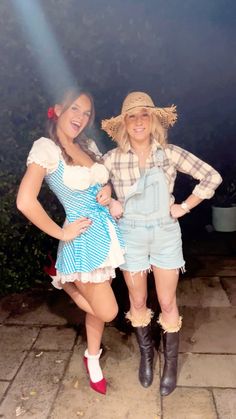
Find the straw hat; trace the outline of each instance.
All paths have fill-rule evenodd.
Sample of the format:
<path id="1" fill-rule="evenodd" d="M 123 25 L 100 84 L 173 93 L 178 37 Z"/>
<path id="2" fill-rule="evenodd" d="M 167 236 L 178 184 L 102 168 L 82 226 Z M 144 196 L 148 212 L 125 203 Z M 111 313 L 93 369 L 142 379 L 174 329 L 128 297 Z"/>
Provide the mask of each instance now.
<path id="1" fill-rule="evenodd" d="M 156 107 L 149 95 L 143 92 L 133 92 L 127 95 L 123 103 L 120 115 L 102 121 L 102 129 L 113 139 L 115 139 L 119 129 L 121 123 L 124 119 L 125 115 L 131 111 L 137 108 L 146 108 L 151 109 L 151 112 L 156 115 L 159 119 L 162 125 L 166 128 L 173 126 L 177 119 L 176 106 L 172 105 L 171 107 L 162 108 Z"/>

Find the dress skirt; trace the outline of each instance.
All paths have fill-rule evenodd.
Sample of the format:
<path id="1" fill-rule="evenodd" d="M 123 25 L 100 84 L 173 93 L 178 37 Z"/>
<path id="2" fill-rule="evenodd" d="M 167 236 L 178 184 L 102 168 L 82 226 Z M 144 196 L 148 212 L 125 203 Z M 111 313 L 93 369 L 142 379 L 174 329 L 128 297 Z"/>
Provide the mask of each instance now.
<path id="1" fill-rule="evenodd" d="M 58 289 L 62 289 L 62 285 L 68 282 L 80 281 L 83 283 L 100 283 L 108 280 L 115 277 L 115 269 L 119 266 L 124 263 L 124 249 L 121 248 L 115 229 L 112 223 L 108 219 L 108 224 L 111 241 L 108 255 L 105 261 L 96 269 L 92 271 L 86 272 L 76 272 L 69 274 L 64 274 L 56 270 L 56 275 L 51 277 L 53 286 Z M 61 245 L 59 244 L 59 250 Z"/>

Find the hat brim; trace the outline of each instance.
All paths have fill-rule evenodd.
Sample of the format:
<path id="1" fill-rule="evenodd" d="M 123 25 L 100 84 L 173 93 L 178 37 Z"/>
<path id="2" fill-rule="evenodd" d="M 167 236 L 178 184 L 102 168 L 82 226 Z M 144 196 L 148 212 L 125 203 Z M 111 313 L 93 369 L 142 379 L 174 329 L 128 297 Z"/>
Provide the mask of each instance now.
<path id="1" fill-rule="evenodd" d="M 161 123 L 163 127 L 167 129 L 175 124 L 175 123 L 177 119 L 177 114 L 176 107 L 177 106 L 173 105 L 172 106 L 164 108 L 154 107 L 149 109 L 153 114 L 157 116 Z M 123 121 L 126 114 L 121 114 L 113 118 L 102 120 L 101 127 L 113 140 L 116 140 L 117 134 L 121 124 Z M 146 106 L 142 106 L 143 109 Z"/>

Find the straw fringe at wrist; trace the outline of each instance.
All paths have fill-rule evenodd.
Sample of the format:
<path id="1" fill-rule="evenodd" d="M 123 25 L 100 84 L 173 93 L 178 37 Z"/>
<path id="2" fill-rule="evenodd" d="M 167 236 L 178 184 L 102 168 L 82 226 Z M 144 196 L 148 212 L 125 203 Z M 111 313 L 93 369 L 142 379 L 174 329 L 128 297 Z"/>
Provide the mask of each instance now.
<path id="1" fill-rule="evenodd" d="M 177 332 L 181 329 L 182 325 L 182 316 L 179 316 L 178 322 L 177 325 L 173 326 L 174 325 L 169 325 L 163 321 L 162 314 L 161 312 L 157 321 L 157 322 L 162 328 L 165 334 L 166 332 L 170 333 L 174 333 Z"/>
<path id="2" fill-rule="evenodd" d="M 145 314 L 141 317 L 131 315 L 130 311 L 129 311 L 125 314 L 125 318 L 130 321 L 132 326 L 135 327 L 144 327 L 148 325 L 151 321 L 152 318 L 154 314 L 151 309 L 148 308 Z"/>

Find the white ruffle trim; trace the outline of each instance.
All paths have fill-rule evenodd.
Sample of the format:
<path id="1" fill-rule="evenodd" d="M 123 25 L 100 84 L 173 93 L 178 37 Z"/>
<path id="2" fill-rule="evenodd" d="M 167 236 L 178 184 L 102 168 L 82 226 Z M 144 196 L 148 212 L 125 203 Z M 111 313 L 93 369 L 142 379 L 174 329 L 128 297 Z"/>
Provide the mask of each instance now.
<path id="1" fill-rule="evenodd" d="M 99 268 L 91 272 L 81 272 L 83 273 L 78 272 L 68 275 L 64 275 L 61 273 L 57 271 L 57 276 L 52 277 L 53 279 L 52 284 L 55 288 L 59 289 L 63 289 L 61 285 L 66 283 L 69 282 L 73 282 L 77 280 L 83 282 L 81 283 L 86 283 L 90 282 L 95 283 L 101 283 L 106 281 L 112 278 L 115 278 L 115 269 L 111 267 L 106 267 L 104 268 Z"/>
<path id="2" fill-rule="evenodd" d="M 64 274 L 58 271 L 56 276 L 51 276 L 52 280 L 53 278 L 52 285 L 58 289 L 62 289 L 62 284 L 65 284 L 67 282 L 73 282 L 77 280 L 86 283 L 90 282 L 95 283 L 100 283 L 115 277 L 115 268 L 116 268 L 125 262 L 124 257 L 125 251 L 120 246 L 115 229 L 112 223 L 108 220 L 109 231 L 111 239 L 111 244 L 108 256 L 104 262 L 102 263 L 100 267 L 92 271 L 88 272 L 77 272 L 69 274 Z"/>

